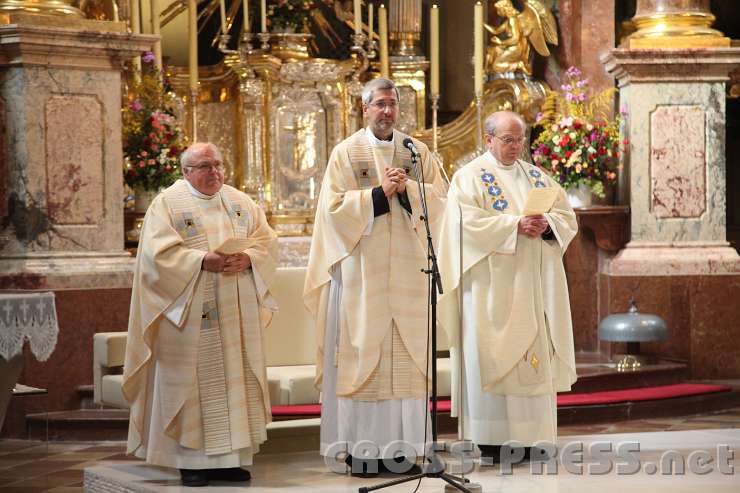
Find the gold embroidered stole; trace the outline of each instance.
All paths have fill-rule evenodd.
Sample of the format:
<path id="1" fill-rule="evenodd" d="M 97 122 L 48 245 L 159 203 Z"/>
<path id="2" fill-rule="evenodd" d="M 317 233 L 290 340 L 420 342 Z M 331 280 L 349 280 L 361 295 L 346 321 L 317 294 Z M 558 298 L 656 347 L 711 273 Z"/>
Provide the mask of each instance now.
<path id="1" fill-rule="evenodd" d="M 197 386 L 179 414 L 180 442 L 205 450 L 206 455 L 221 454 L 248 447 L 258 450 L 258 445 L 266 440 L 265 424 L 269 419 L 269 401 L 266 397 L 264 366 L 259 374 L 262 382 L 250 367 L 248 353 L 255 353 L 255 359 L 263 363 L 258 309 L 252 271 L 239 275 L 219 274 L 203 271 L 199 282 L 203 283 L 203 303 L 198 344 L 197 369 Z M 226 185 L 214 200 L 220 201 L 226 214 L 204 218 L 200 207 L 183 181 L 165 192 L 175 228 L 182 238 L 186 248 L 208 251 L 216 246 L 208 243 L 209 236 L 217 236 L 219 231 L 231 231 L 234 237 L 247 239 L 251 226 L 251 217 L 238 201 L 239 197 Z"/>

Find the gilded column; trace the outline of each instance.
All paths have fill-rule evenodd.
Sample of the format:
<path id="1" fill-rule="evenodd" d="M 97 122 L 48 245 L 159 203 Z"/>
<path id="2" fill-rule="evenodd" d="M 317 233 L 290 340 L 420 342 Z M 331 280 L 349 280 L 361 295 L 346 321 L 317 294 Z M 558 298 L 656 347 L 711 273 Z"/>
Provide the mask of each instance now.
<path id="1" fill-rule="evenodd" d="M 424 13 L 421 0 L 390 0 L 389 5 L 390 70 L 390 76 L 396 83 L 401 94 L 401 100 L 402 110 L 398 124 L 398 129 L 404 132 L 411 133 L 425 129 L 426 72 L 429 68 L 429 62 L 423 54 L 420 43 L 422 26 L 422 20 Z"/>

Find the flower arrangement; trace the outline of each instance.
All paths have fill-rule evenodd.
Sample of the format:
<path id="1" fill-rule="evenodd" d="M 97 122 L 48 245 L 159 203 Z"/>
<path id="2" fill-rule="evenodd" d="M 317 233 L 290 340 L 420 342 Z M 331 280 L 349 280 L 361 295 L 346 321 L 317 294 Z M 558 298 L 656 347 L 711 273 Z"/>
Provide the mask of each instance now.
<path id="1" fill-rule="evenodd" d="M 567 82 L 561 85 L 561 93 L 553 92 L 549 94 L 541 113 L 537 115 L 535 126 L 543 130 L 532 145 L 534 163 L 546 170 L 565 188 L 572 188 L 584 184 L 590 188 L 593 194 L 603 198 L 605 194 L 605 186 L 614 183 L 617 177 L 617 171 L 621 169 L 620 155 L 626 151 L 629 144 L 628 140 L 619 141 L 619 125 L 624 112 L 610 120 L 607 116 L 606 111 L 616 89 L 607 89 L 596 95 L 588 94 L 588 79 L 582 77 L 581 71 L 575 67 L 570 67 L 566 72 Z"/>
<path id="2" fill-rule="evenodd" d="M 129 100 L 122 110 L 123 132 L 124 176 L 125 184 L 134 189 L 156 191 L 172 184 L 180 176 L 179 157 L 184 148 L 183 133 L 176 120 L 174 110 L 174 101 L 166 91 L 160 76 L 158 67 L 154 64 L 155 56 L 147 51 L 142 57 L 142 68 L 141 79 L 132 84 L 129 95 Z"/>
<path id="3" fill-rule="evenodd" d="M 296 33 L 307 32 L 309 15 L 314 3 L 312 0 L 271 0 L 267 6 L 267 22 L 270 30 L 275 31 L 283 30 L 287 32 L 291 31 Z"/>

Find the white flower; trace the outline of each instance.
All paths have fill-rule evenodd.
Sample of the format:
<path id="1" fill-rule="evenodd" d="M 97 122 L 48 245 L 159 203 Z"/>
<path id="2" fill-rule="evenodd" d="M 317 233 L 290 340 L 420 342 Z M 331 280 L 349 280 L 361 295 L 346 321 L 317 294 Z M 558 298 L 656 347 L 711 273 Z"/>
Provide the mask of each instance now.
<path id="1" fill-rule="evenodd" d="M 561 147 L 560 146 L 556 146 L 553 148 L 553 152 L 558 153 L 560 153 L 561 149 Z"/>
<path id="2" fill-rule="evenodd" d="M 552 140 L 553 144 L 558 144 L 560 140 L 560 137 L 558 135 L 554 135 L 556 136 L 553 136 L 551 140 Z"/>
<path id="3" fill-rule="evenodd" d="M 581 148 L 577 149 L 574 153 L 576 155 L 580 156 L 582 153 L 582 149 Z"/>
<path id="4" fill-rule="evenodd" d="M 571 132 L 569 135 L 571 139 L 575 139 L 576 138 L 576 134 L 575 132 Z"/>
<path id="5" fill-rule="evenodd" d="M 589 154 L 593 154 L 597 152 L 595 148 L 591 146 L 589 146 L 587 150 L 587 151 Z"/>
<path id="6" fill-rule="evenodd" d="M 586 128 L 588 131 L 592 131 L 594 129 L 593 125 L 589 123 L 590 124 L 587 124 Z"/>
<path id="7" fill-rule="evenodd" d="M 551 162 L 552 165 L 557 165 L 559 161 L 557 160 L 559 159 L 552 159 Z"/>

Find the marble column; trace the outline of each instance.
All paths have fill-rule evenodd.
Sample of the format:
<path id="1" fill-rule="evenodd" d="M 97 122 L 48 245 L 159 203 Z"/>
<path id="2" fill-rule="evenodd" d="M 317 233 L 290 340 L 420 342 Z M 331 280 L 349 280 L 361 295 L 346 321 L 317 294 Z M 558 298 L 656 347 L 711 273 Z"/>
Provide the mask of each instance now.
<path id="1" fill-rule="evenodd" d="M 121 120 L 121 72 L 125 61 L 149 48 L 156 37 L 126 33 L 122 23 L 20 13 L 0 14 L 0 158 L 0 245 L 0 289 L 14 289 L 56 291 L 60 335 L 58 349 L 43 366 L 27 357 L 21 382 L 49 389 L 49 410 L 74 408 L 75 387 L 91 382 L 91 334 L 101 330 L 126 330 L 134 261 L 124 249 Z"/>
<path id="2" fill-rule="evenodd" d="M 657 313 L 669 319 L 673 334 L 671 340 L 658 348 L 661 354 L 689 360 L 693 377 L 719 378 L 740 376 L 740 363 L 733 355 L 740 351 L 736 336 L 720 350 L 708 348 L 733 332 L 740 319 L 735 302 L 740 295 L 740 256 L 726 241 L 725 174 L 725 86 L 730 72 L 740 65 L 740 48 L 664 49 L 634 49 L 618 48 L 602 58 L 608 72 L 618 79 L 621 105 L 628 113 L 624 130 L 631 143 L 625 166 L 629 179 L 629 202 L 631 214 L 631 236 L 626 248 L 602 268 L 603 288 L 610 312 L 623 311 L 630 296 L 636 297 L 642 311 Z"/>

